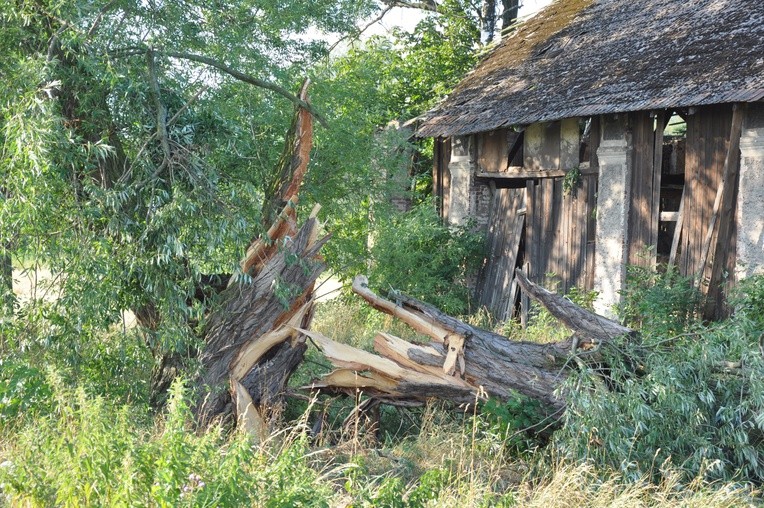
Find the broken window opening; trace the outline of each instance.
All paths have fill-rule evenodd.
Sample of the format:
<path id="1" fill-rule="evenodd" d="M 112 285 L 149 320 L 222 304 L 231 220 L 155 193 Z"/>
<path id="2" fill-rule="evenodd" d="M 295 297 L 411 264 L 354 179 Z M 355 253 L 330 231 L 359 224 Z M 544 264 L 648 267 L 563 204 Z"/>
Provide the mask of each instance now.
<path id="1" fill-rule="evenodd" d="M 674 261 L 671 257 L 672 244 L 677 233 L 677 225 L 680 219 L 680 208 L 685 185 L 685 159 L 687 123 L 677 112 L 673 112 L 664 129 L 661 171 L 660 208 L 660 216 L 657 249 L 657 259 L 659 266 L 668 264 Z"/>

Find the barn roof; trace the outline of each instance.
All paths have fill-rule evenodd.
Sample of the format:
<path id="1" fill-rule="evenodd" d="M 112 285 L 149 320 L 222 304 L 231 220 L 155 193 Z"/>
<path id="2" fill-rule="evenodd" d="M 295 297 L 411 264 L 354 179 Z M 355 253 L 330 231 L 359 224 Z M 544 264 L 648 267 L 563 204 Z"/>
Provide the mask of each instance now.
<path id="1" fill-rule="evenodd" d="M 653 109 L 678 108 L 719 103 L 759 101 L 764 97 L 764 0 L 558 0 L 506 37 L 456 88 L 450 96 L 425 115 L 418 131 L 419 136 L 463 135 L 513 125 L 521 125 L 572 117 Z"/>

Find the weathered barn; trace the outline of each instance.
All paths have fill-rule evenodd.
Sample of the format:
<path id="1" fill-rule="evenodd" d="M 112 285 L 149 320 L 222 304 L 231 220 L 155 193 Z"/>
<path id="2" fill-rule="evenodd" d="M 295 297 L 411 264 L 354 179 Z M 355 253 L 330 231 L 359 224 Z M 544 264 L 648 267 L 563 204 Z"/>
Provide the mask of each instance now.
<path id="1" fill-rule="evenodd" d="M 513 279 L 514 267 L 523 267 L 533 281 L 549 284 L 551 273 L 562 291 L 575 287 L 598 290 L 597 310 L 607 315 L 619 298 L 628 265 L 675 264 L 683 274 L 694 276 L 707 297 L 706 315 L 721 314 L 725 288 L 739 278 L 764 271 L 764 4 L 761 0 L 559 0 L 509 34 L 441 104 L 425 116 L 417 134 L 436 138 L 435 185 L 443 217 L 455 224 L 473 216 L 488 234 L 487 260 L 478 282 L 479 300 L 500 317 L 506 317 L 519 299 Z"/>

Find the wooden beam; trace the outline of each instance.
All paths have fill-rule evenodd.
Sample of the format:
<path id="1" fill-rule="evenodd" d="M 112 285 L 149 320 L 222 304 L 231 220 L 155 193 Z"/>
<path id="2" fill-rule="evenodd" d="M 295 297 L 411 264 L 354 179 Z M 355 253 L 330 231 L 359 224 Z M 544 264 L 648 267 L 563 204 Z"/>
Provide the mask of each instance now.
<path id="1" fill-rule="evenodd" d="M 663 150 L 663 133 L 665 128 L 664 111 L 656 113 L 654 139 L 652 197 L 651 201 L 652 213 L 650 231 L 651 236 L 650 245 L 657 247 L 652 252 L 653 257 L 652 261 L 654 266 L 657 260 L 657 250 L 660 215 L 660 201 L 661 185 Z"/>
<path id="2" fill-rule="evenodd" d="M 724 163 L 722 177 L 715 199 L 711 218 L 702 249 L 698 272 L 695 277 L 695 286 L 699 287 L 701 281 L 704 273 L 707 262 L 713 235 L 718 218 L 723 199 L 723 197 L 727 197 L 727 201 L 731 201 L 731 196 L 734 191 L 735 179 L 737 175 L 737 169 L 736 158 L 739 151 L 739 143 L 742 130 L 743 112 L 743 108 L 736 103 L 733 107 L 733 112 L 729 143 Z M 717 241 L 723 241 L 720 237 Z"/>
<path id="3" fill-rule="evenodd" d="M 482 171 L 476 172 L 476 177 L 483 178 L 501 180 L 557 178 L 566 176 L 571 169 L 534 170 L 528 170 L 522 167 L 511 167 L 505 172 L 490 172 Z M 596 167 L 593 171 L 588 164 L 582 164 L 578 169 L 581 175 L 597 174 Z"/>

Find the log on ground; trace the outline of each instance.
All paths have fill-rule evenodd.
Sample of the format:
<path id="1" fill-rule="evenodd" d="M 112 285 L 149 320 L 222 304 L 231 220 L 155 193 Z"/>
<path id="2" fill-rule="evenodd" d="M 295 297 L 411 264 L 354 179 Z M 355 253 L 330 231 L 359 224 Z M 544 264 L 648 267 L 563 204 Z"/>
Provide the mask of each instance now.
<path id="1" fill-rule="evenodd" d="M 395 302 L 379 296 L 369 289 L 365 276 L 356 277 L 352 290 L 374 308 L 402 320 L 419 333 L 430 337 L 430 344 L 413 344 L 386 333 L 380 333 L 374 341 L 375 354 L 338 344 L 325 337 L 305 331 L 337 369 L 312 385 L 315 389 L 352 394 L 362 389 L 369 396 L 391 404 L 409 405 L 414 402 L 422 403 L 433 397 L 459 403 L 472 402 L 489 397 L 508 399 L 518 392 L 541 401 L 555 417 L 561 415 L 566 405 L 564 395 L 559 389 L 572 369 L 602 361 L 601 349 L 619 338 L 632 338 L 636 336 L 633 330 L 577 306 L 568 300 L 533 283 L 519 273 L 518 282 L 527 294 L 547 309 L 573 332 L 568 340 L 547 344 L 511 340 L 499 334 L 473 326 L 441 312 L 432 306 L 400 293 L 394 293 Z"/>

